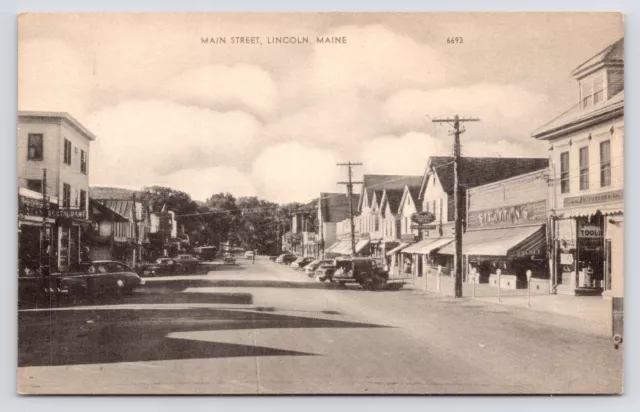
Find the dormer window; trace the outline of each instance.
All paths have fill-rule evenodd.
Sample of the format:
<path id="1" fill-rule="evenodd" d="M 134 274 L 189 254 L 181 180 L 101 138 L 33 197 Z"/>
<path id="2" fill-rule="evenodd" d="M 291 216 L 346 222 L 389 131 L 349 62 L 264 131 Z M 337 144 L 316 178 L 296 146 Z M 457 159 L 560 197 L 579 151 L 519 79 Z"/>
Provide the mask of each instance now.
<path id="1" fill-rule="evenodd" d="M 598 74 L 591 78 L 585 80 L 581 85 L 582 108 L 587 108 L 596 104 L 601 103 L 604 99 L 604 79 L 602 74 Z"/>

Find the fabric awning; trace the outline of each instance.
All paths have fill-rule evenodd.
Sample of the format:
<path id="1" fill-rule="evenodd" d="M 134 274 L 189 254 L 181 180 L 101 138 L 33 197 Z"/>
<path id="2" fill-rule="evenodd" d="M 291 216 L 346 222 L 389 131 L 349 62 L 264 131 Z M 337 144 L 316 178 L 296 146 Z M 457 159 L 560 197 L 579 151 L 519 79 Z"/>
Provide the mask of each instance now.
<path id="1" fill-rule="evenodd" d="M 403 253 L 418 254 L 428 254 L 435 250 L 444 246 L 453 241 L 453 238 L 433 238 L 429 239 L 425 239 L 419 242 L 414 244 L 403 250 Z"/>
<path id="2" fill-rule="evenodd" d="M 389 256 L 390 256 L 407 247 L 411 244 L 407 243 L 401 243 L 401 244 L 389 251 L 388 251 L 386 255 Z"/>
<path id="3" fill-rule="evenodd" d="M 462 251 L 464 255 L 483 256 L 506 256 L 510 257 L 525 256 L 544 254 L 546 245 L 546 236 L 545 225 L 539 226 L 532 226 L 513 228 L 508 228 L 481 230 L 468 232 L 463 235 L 463 240 Z M 452 242 L 438 251 L 441 254 L 453 255 L 455 252 L 455 244 Z"/>
<path id="4" fill-rule="evenodd" d="M 334 250 L 339 247 L 339 245 L 342 243 L 339 241 L 334 243 L 325 250 L 325 253 L 335 253 Z"/>
<path id="5" fill-rule="evenodd" d="M 369 239 L 362 239 L 358 241 L 356 245 L 356 254 L 361 252 L 365 247 L 369 245 L 370 241 Z"/>

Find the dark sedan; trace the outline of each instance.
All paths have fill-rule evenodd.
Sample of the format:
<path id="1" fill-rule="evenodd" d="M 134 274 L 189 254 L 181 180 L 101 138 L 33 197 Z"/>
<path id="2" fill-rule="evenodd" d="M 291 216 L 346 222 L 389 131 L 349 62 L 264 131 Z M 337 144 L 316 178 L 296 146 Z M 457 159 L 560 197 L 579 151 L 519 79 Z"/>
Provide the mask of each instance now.
<path id="1" fill-rule="evenodd" d="M 173 260 L 184 267 L 189 270 L 195 270 L 200 264 L 200 260 L 197 258 L 191 255 L 187 254 L 182 254 L 184 255 L 179 255 Z"/>
<path id="2" fill-rule="evenodd" d="M 81 295 L 88 294 L 92 295 L 103 294 L 109 294 L 130 293 L 135 289 L 141 286 L 145 283 L 133 270 L 121 262 L 105 260 L 82 264 L 79 272 L 51 274 L 57 281 L 57 288 L 59 293 L 71 295 Z"/>
<path id="3" fill-rule="evenodd" d="M 142 272 L 142 276 L 152 276 L 175 275 L 184 273 L 187 271 L 186 267 L 179 263 L 175 259 L 167 258 L 159 258 L 152 264 L 147 265 L 143 267 Z"/>

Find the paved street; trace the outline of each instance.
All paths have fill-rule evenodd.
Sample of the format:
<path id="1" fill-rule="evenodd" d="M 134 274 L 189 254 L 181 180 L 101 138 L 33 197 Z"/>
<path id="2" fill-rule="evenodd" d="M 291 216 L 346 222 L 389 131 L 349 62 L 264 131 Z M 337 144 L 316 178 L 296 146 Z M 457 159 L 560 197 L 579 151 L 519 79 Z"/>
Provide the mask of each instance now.
<path id="1" fill-rule="evenodd" d="M 595 334 L 572 318 L 467 299 L 460 300 L 414 291 L 409 287 L 399 291 L 364 291 L 355 286 L 342 287 L 309 279 L 305 274 L 260 258 L 254 263 L 240 259 L 237 267 L 222 267 L 203 275 L 149 279 L 145 289 L 131 296 L 51 309 L 19 311 L 19 388 L 20 393 L 208 394 L 339 393 L 453 394 L 522 393 L 616 393 L 622 386 L 622 351 L 613 350 L 610 339 Z"/>

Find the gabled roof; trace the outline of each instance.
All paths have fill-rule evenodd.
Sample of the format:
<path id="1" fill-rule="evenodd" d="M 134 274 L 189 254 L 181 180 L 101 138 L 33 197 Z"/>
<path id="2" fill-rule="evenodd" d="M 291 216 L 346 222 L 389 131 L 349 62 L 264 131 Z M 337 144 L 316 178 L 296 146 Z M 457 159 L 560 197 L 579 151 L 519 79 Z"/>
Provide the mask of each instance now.
<path id="1" fill-rule="evenodd" d="M 384 207 L 388 202 L 391 213 L 395 215 L 398 211 L 404 192 L 404 189 L 385 189 L 384 192 L 383 203 L 380 207 Z"/>
<path id="2" fill-rule="evenodd" d="M 372 204 L 369 206 L 372 208 L 374 207 L 374 203 L 378 208 L 379 211 L 381 204 L 384 191 L 385 190 L 374 190 L 373 192 L 372 199 Z"/>
<path id="3" fill-rule="evenodd" d="M 421 187 L 419 186 L 405 186 L 400 202 L 397 213 L 401 213 L 404 205 L 408 198 L 410 198 L 417 212 L 422 211 L 422 204 L 419 200 L 419 195 Z"/>
<path id="4" fill-rule="evenodd" d="M 492 157 L 462 157 L 460 165 L 460 185 L 464 188 L 470 188 L 498 181 L 519 175 L 542 169 L 548 168 L 549 164 L 549 158 L 514 158 Z M 443 157 L 433 156 L 429 159 L 425 174 L 425 178 L 420 190 L 419 199 L 423 198 L 426 188 L 426 178 L 430 171 L 433 170 L 440 182 L 444 191 L 448 194 L 452 194 L 454 190 L 454 172 L 453 157 Z"/>
<path id="5" fill-rule="evenodd" d="M 320 207 L 324 222 L 339 222 L 349 217 L 348 197 L 343 193 L 320 193 L 319 205 Z M 352 195 L 352 207 L 354 212 L 355 212 L 358 200 L 358 195 Z"/>
<path id="6" fill-rule="evenodd" d="M 134 193 L 139 200 L 141 197 L 141 193 L 135 190 L 122 188 L 108 187 L 94 186 L 96 187 L 90 187 L 89 192 L 89 197 L 94 199 L 107 200 L 107 199 L 114 200 L 132 200 Z"/>
<path id="7" fill-rule="evenodd" d="M 367 200 L 371 201 L 373 192 L 374 190 L 395 189 L 401 189 L 408 185 L 412 186 L 421 184 L 422 176 L 401 175 L 379 175 L 365 174 L 363 177 L 363 184 L 357 210 L 361 212 L 362 205 L 364 200 L 363 196 L 366 196 Z"/>
<path id="8" fill-rule="evenodd" d="M 130 220 L 130 213 L 133 208 L 133 200 L 104 200 L 96 199 L 94 200 L 100 203 L 113 212 L 117 214 L 125 219 Z"/>
<path id="9" fill-rule="evenodd" d="M 89 203 L 91 209 L 97 209 L 98 213 L 103 214 L 107 216 L 114 221 L 121 222 L 128 221 L 128 218 L 125 216 L 123 216 L 111 209 L 104 204 L 99 201 L 90 198 Z"/>
<path id="10" fill-rule="evenodd" d="M 599 68 L 604 65 L 624 65 L 624 38 L 622 38 L 608 46 L 586 61 L 581 64 L 573 70 L 571 74 L 576 78 L 579 79 Z"/>

